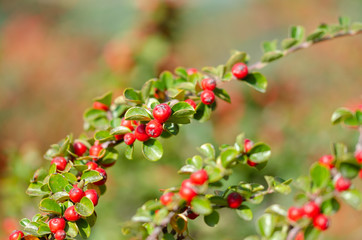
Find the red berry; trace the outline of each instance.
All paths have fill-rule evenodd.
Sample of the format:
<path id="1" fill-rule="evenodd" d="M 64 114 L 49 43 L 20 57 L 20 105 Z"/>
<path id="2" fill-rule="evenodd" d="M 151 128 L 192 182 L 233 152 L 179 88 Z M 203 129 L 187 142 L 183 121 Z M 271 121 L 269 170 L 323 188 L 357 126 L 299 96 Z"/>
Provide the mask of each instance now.
<path id="1" fill-rule="evenodd" d="M 306 203 L 303 207 L 303 211 L 305 215 L 306 216 L 310 218 L 314 218 L 315 217 L 320 213 L 320 209 L 318 205 L 314 202 L 310 202 Z"/>
<path id="2" fill-rule="evenodd" d="M 160 136 L 163 130 L 163 127 L 161 123 L 160 123 L 156 120 L 152 120 L 148 123 L 147 124 L 145 130 L 146 130 L 146 134 L 151 137 L 156 138 Z"/>
<path id="3" fill-rule="evenodd" d="M 17 240 L 22 238 L 23 236 L 24 238 L 24 233 L 22 231 L 16 230 L 14 231 L 13 231 L 9 237 L 9 240 Z"/>
<path id="4" fill-rule="evenodd" d="M 304 234 L 302 231 L 300 232 L 296 235 L 295 240 L 304 240 Z"/>
<path id="5" fill-rule="evenodd" d="M 288 210 L 288 217 L 290 221 L 297 221 L 301 218 L 303 217 L 304 213 L 302 208 L 292 207 L 291 206 Z"/>
<path id="6" fill-rule="evenodd" d="M 102 103 L 98 102 L 94 102 L 93 104 L 93 108 L 96 109 L 104 111 L 108 111 L 109 107 L 106 105 Z"/>
<path id="7" fill-rule="evenodd" d="M 172 199 L 174 195 L 174 193 L 170 192 L 166 193 L 164 193 L 160 198 L 160 202 L 165 206 L 166 206 L 172 202 Z"/>
<path id="8" fill-rule="evenodd" d="M 64 214 L 65 219 L 69 221 L 76 221 L 80 219 L 80 215 L 75 211 L 75 207 L 73 206 L 68 207 L 65 211 Z"/>
<path id="9" fill-rule="evenodd" d="M 121 135 L 114 135 L 115 139 L 118 141 L 123 139 L 124 138 L 124 134 L 119 134 Z"/>
<path id="10" fill-rule="evenodd" d="M 99 197 L 97 192 L 95 192 L 97 191 L 93 189 L 89 189 L 84 192 L 85 197 L 89 198 L 92 202 L 95 207 L 98 203 L 98 201 Z"/>
<path id="11" fill-rule="evenodd" d="M 359 164 L 362 164 L 362 151 L 360 150 L 361 151 L 356 151 L 355 153 L 355 157 L 356 159 Z"/>
<path id="12" fill-rule="evenodd" d="M 241 79 L 245 78 L 248 74 L 248 68 L 246 64 L 242 63 L 236 63 L 232 68 L 232 73 L 237 79 Z"/>
<path id="13" fill-rule="evenodd" d="M 362 179 L 362 169 L 360 169 L 359 174 L 358 174 L 360 179 Z"/>
<path id="14" fill-rule="evenodd" d="M 84 194 L 83 190 L 78 187 L 72 187 L 74 188 L 69 191 L 69 197 L 71 201 L 75 203 L 80 202 L 80 201 L 84 195 Z"/>
<path id="15" fill-rule="evenodd" d="M 334 157 L 331 155 L 326 155 L 322 156 L 319 160 L 319 164 L 320 164 L 328 168 L 328 169 L 332 169 L 334 167 L 333 160 L 334 162 Z"/>
<path id="16" fill-rule="evenodd" d="M 165 103 L 164 103 L 157 105 L 153 110 L 153 116 L 155 119 L 161 123 L 162 123 L 166 122 L 169 117 L 171 116 L 172 112 L 172 111 L 169 105 Z"/>
<path id="17" fill-rule="evenodd" d="M 197 171 L 191 174 L 190 179 L 193 184 L 198 185 L 203 185 L 208 179 L 208 175 L 206 171 L 202 169 L 202 170 Z"/>
<path id="18" fill-rule="evenodd" d="M 347 190 L 349 189 L 351 185 L 351 181 L 348 179 L 341 177 L 339 177 L 335 183 L 335 189 L 340 192 L 343 191 Z"/>
<path id="19" fill-rule="evenodd" d="M 146 130 L 146 125 L 144 124 L 140 124 L 135 130 L 135 138 L 138 140 L 143 142 L 149 140 L 150 136 L 147 135 Z"/>
<path id="20" fill-rule="evenodd" d="M 186 179 L 182 182 L 181 187 L 184 187 L 193 188 L 194 186 L 191 180 L 192 179 Z"/>
<path id="21" fill-rule="evenodd" d="M 99 185 L 104 185 L 107 180 L 107 175 L 106 171 L 102 168 L 96 168 L 95 171 L 98 171 L 103 178 L 102 180 L 95 182 L 92 184 Z"/>
<path id="22" fill-rule="evenodd" d="M 247 160 L 247 164 L 252 167 L 254 167 L 259 164 L 257 163 L 256 163 L 250 160 Z"/>
<path id="23" fill-rule="evenodd" d="M 190 210 L 188 210 L 188 212 L 187 217 L 192 220 L 196 219 L 199 215 Z"/>
<path id="24" fill-rule="evenodd" d="M 206 78 L 201 81 L 201 85 L 203 90 L 208 90 L 213 91 L 216 87 L 216 80 L 212 78 Z"/>
<path id="25" fill-rule="evenodd" d="M 87 148 L 83 143 L 79 142 L 74 142 L 73 146 L 74 150 L 74 153 L 79 156 L 83 156 L 83 155 L 87 150 Z"/>
<path id="26" fill-rule="evenodd" d="M 190 202 L 196 195 L 197 197 L 197 195 L 196 191 L 192 188 L 188 187 L 181 187 L 179 191 L 179 193 L 181 197 L 182 198 L 188 202 Z"/>
<path id="27" fill-rule="evenodd" d="M 325 215 L 321 214 L 320 214 L 314 218 L 313 223 L 314 227 L 322 231 L 326 230 L 329 226 L 329 220 Z"/>
<path id="28" fill-rule="evenodd" d="M 231 208 L 237 208 L 242 204 L 243 200 L 242 196 L 238 193 L 237 192 L 233 192 L 231 193 L 227 196 L 228 207 L 229 206 Z"/>
<path id="29" fill-rule="evenodd" d="M 67 160 L 63 157 L 56 157 L 52 159 L 51 164 L 55 164 L 57 169 L 57 170 L 62 171 L 64 170 L 67 164 Z"/>
<path id="30" fill-rule="evenodd" d="M 121 126 L 122 126 L 129 128 L 132 132 L 134 129 L 133 122 L 135 121 L 130 120 L 126 120 L 123 118 L 121 122 Z"/>
<path id="31" fill-rule="evenodd" d="M 215 95 L 212 91 L 208 90 L 204 90 L 201 94 L 201 100 L 204 104 L 208 105 L 212 104 L 215 100 Z"/>
<path id="32" fill-rule="evenodd" d="M 199 71 L 195 68 L 188 68 L 187 70 L 187 74 L 190 75 L 197 73 Z"/>
<path id="33" fill-rule="evenodd" d="M 59 230 L 54 234 L 54 238 L 57 240 L 64 240 L 66 237 L 66 232 L 63 230 Z"/>
<path id="34" fill-rule="evenodd" d="M 247 153 L 251 150 L 253 146 L 253 142 L 249 139 L 245 139 L 244 142 L 244 152 Z"/>
<path id="35" fill-rule="evenodd" d="M 55 233 L 59 230 L 64 230 L 66 223 L 64 219 L 62 218 L 54 218 L 50 220 L 48 224 L 50 229 L 52 233 Z"/>
<path id="36" fill-rule="evenodd" d="M 192 106 L 195 110 L 196 108 L 196 103 L 191 99 L 186 99 L 185 102 Z"/>
<path id="37" fill-rule="evenodd" d="M 89 155 L 93 157 L 93 160 L 97 161 L 98 159 L 98 157 L 103 148 L 101 145 L 95 144 L 97 145 L 93 145 L 89 150 Z"/>
<path id="38" fill-rule="evenodd" d="M 92 161 L 88 162 L 85 164 L 89 167 L 86 169 L 91 170 L 95 170 L 98 166 L 98 164 Z"/>
<path id="39" fill-rule="evenodd" d="M 135 134 L 133 133 L 127 133 L 126 135 L 125 133 L 124 140 L 125 144 L 130 145 L 132 145 L 136 139 Z"/>

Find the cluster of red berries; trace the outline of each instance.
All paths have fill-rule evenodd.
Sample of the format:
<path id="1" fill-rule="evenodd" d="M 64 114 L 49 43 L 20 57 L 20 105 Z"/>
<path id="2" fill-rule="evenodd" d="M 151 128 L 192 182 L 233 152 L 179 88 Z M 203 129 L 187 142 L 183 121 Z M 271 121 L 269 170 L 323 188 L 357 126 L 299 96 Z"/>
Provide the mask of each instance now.
<path id="1" fill-rule="evenodd" d="M 288 210 L 288 219 L 293 222 L 295 222 L 304 217 L 305 217 L 309 218 L 313 220 L 313 226 L 318 229 L 322 231 L 326 230 L 329 226 L 329 221 L 328 217 L 321 213 L 318 204 L 312 201 L 311 201 L 307 203 L 301 208 L 295 207 L 290 207 Z"/>
<path id="2" fill-rule="evenodd" d="M 245 139 L 244 142 L 244 154 L 247 154 L 252 148 L 254 144 L 250 139 Z M 248 158 L 247 163 L 248 165 L 252 167 L 254 167 L 258 164 L 254 162 L 249 159 Z"/>

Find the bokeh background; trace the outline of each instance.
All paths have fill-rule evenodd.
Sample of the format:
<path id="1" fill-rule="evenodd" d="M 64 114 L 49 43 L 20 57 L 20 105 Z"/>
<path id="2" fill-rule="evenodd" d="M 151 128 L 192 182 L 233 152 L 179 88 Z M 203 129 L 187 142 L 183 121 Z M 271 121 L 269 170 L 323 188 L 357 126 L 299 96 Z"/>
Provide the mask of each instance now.
<path id="1" fill-rule="evenodd" d="M 287 36 L 290 25 L 303 25 L 310 33 L 321 23 L 336 23 L 339 16 L 349 16 L 355 21 L 362 21 L 362 1 L 314 0 L 295 1 L 281 0 L 195 0 L 191 1 L 141 0 L 110 0 L 106 1 L 88 0 L 40 0 L 18 1 L 0 0 L 0 223 L 0 239 L 6 239 L 9 232 L 18 227 L 17 221 L 24 217 L 31 217 L 36 211 L 39 199 L 27 198 L 25 191 L 34 170 L 47 163 L 41 156 L 49 146 L 71 132 L 78 136 L 82 131 L 82 112 L 92 103 L 92 98 L 110 90 L 119 96 L 124 88 L 131 86 L 136 88 L 163 70 L 179 66 L 200 68 L 209 65 L 213 66 L 225 62 L 231 49 L 248 51 L 253 63 L 261 57 L 260 43 L 266 40 L 281 39 Z M 273 154 L 269 165 L 262 172 L 246 167 L 237 168 L 229 183 L 247 180 L 264 183 L 261 175 L 269 174 L 287 178 L 294 178 L 307 173 L 309 165 L 323 154 L 330 153 L 330 143 L 343 140 L 352 148 L 357 139 L 357 132 L 330 125 L 329 120 L 334 109 L 340 106 L 353 107 L 362 102 L 362 53 L 361 35 L 327 42 L 281 59 L 262 70 L 269 80 L 269 86 L 266 94 L 259 93 L 237 82 L 228 83 L 224 85 L 232 97 L 232 104 L 219 102 L 219 107 L 212 120 L 204 124 L 193 124 L 182 128 L 181 134 L 168 141 L 164 158 L 157 163 L 148 162 L 139 153 L 134 161 L 122 159 L 109 171 L 108 190 L 97 209 L 98 221 L 90 239 L 122 239 L 121 223 L 127 221 L 146 200 L 160 196 L 159 189 L 179 184 L 183 178 L 175 174 L 186 158 L 196 153 L 195 148 L 205 142 L 211 142 L 215 144 L 232 143 L 239 132 L 245 132 L 248 138 L 265 141 L 272 146 Z M 240 239 L 256 231 L 254 221 L 246 222 L 238 218 L 234 212 L 222 209 L 220 223 L 214 228 L 207 227 L 199 217 L 191 225 L 191 235 L 196 239 Z M 353 240 L 362 239 L 362 215 L 343 203 L 341 211 L 333 217 L 330 230 L 325 233 L 322 239 L 339 240 L 346 239 Z M 275 194 L 266 198 L 265 204 L 255 208 L 254 215 L 259 217 L 264 207 L 276 202 L 288 207 L 293 203 L 293 196 L 287 197 Z M 361 188 L 361 180 L 354 185 Z"/>

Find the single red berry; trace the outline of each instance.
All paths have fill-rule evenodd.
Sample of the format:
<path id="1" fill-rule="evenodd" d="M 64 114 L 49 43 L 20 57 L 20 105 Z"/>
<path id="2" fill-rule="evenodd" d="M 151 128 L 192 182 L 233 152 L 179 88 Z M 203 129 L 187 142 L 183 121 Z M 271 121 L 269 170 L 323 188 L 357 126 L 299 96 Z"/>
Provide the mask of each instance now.
<path id="1" fill-rule="evenodd" d="M 187 70 L 187 74 L 190 75 L 197 73 L 199 71 L 195 68 L 188 68 Z"/>
<path id="2" fill-rule="evenodd" d="M 174 193 L 170 192 L 166 192 L 168 193 L 164 193 L 160 198 L 160 202 L 165 206 L 166 206 L 172 202 L 172 199 L 174 195 Z"/>
<path id="3" fill-rule="evenodd" d="M 165 103 L 164 103 L 157 105 L 153 110 L 153 115 L 154 119 L 155 119 L 161 123 L 162 123 L 166 122 L 169 117 L 171 116 L 172 112 L 172 111 L 169 105 Z"/>
<path id="4" fill-rule="evenodd" d="M 123 126 L 128 128 L 132 131 L 134 130 L 134 126 L 133 125 L 134 121 L 130 120 L 126 120 L 123 118 L 121 122 L 121 126 Z"/>
<path id="5" fill-rule="evenodd" d="M 244 142 L 244 152 L 247 153 L 251 150 L 253 146 L 253 142 L 249 139 L 245 139 Z"/>
<path id="6" fill-rule="evenodd" d="M 98 102 L 94 102 L 93 104 L 93 108 L 96 109 L 104 111 L 108 111 L 109 107 L 106 105 L 102 103 Z"/>
<path id="7" fill-rule="evenodd" d="M 233 192 L 231 193 L 227 196 L 228 207 L 229 206 L 231 208 L 237 208 L 242 204 L 243 200 L 242 196 L 238 193 L 237 192 Z"/>
<path id="8" fill-rule="evenodd" d="M 191 180 L 192 179 L 186 179 L 182 182 L 181 187 L 184 187 L 193 188 L 194 186 Z"/>
<path id="9" fill-rule="evenodd" d="M 335 189 L 340 192 L 343 191 L 347 190 L 349 189 L 351 185 L 351 181 L 348 179 L 341 177 L 339 177 L 335 183 Z"/>
<path id="10" fill-rule="evenodd" d="M 359 174 L 358 174 L 360 179 L 362 179 L 362 169 L 360 169 Z"/>
<path id="11" fill-rule="evenodd" d="M 328 230 L 329 224 L 329 220 L 325 215 L 321 214 L 320 214 L 314 218 L 313 223 L 314 227 L 322 231 L 326 230 L 327 228 Z"/>
<path id="12" fill-rule="evenodd" d="M 95 182 L 92 184 L 99 185 L 104 185 L 107 180 L 107 175 L 106 171 L 102 168 L 96 168 L 95 171 L 98 171 L 103 178 L 102 180 Z"/>
<path id="13" fill-rule="evenodd" d="M 64 219 L 65 218 L 54 218 L 50 220 L 48 224 L 50 229 L 52 233 L 56 233 L 59 230 L 64 230 L 66 223 Z"/>
<path id="14" fill-rule="evenodd" d="M 208 90 L 213 91 L 216 87 L 216 80 L 212 78 L 204 78 L 201 82 L 202 89 L 204 90 Z"/>
<path id="15" fill-rule="evenodd" d="M 63 230 L 59 230 L 54 234 L 54 238 L 57 240 L 64 240 L 66 237 L 66 232 Z"/>
<path id="16" fill-rule="evenodd" d="M 73 206 L 68 207 L 65 211 L 64 214 L 65 219 L 69 221 L 75 221 L 79 220 L 81 216 L 75 211 L 75 207 Z"/>
<path id="17" fill-rule="evenodd" d="M 87 150 L 87 148 L 83 143 L 79 142 L 74 142 L 73 146 L 74 150 L 74 153 L 79 156 L 83 156 L 83 155 Z"/>
<path id="18" fill-rule="evenodd" d="M 302 231 L 300 232 L 296 235 L 295 240 L 304 240 L 304 234 Z"/>
<path id="19" fill-rule="evenodd" d="M 99 197 L 97 191 L 93 189 L 89 189 L 84 192 L 85 197 L 89 198 L 92 202 L 95 207 L 98 203 L 98 201 Z"/>
<path id="20" fill-rule="evenodd" d="M 246 64 L 244 63 L 236 63 L 232 68 L 232 73 L 237 79 L 241 79 L 245 78 L 248 74 L 248 68 Z"/>
<path id="21" fill-rule="evenodd" d="M 215 95 L 212 91 L 208 90 L 204 90 L 201 94 L 201 100 L 204 104 L 208 105 L 212 104 L 215 100 Z"/>
<path id="22" fill-rule="evenodd" d="M 144 124 L 140 124 L 135 130 L 135 138 L 138 140 L 143 142 L 149 140 L 150 136 L 147 135 L 146 130 L 146 125 Z"/>
<path id="23" fill-rule="evenodd" d="M 333 160 L 334 162 L 334 157 L 331 155 L 326 155 L 322 156 L 319 160 L 319 164 L 324 166 L 329 169 L 332 169 L 334 167 Z"/>
<path id="24" fill-rule="evenodd" d="M 361 151 L 356 151 L 355 153 L 355 157 L 356 159 L 359 164 L 362 164 L 362 151 L 360 150 Z"/>
<path id="25" fill-rule="evenodd" d="M 124 140 L 125 144 L 130 145 L 132 145 L 136 139 L 135 134 L 133 133 L 127 133 L 126 135 L 125 133 Z"/>
<path id="26" fill-rule="evenodd" d="M 96 144 L 92 146 L 89 150 L 89 154 L 92 158 L 93 156 L 93 160 L 97 161 L 101 151 L 102 151 L 103 147 L 100 145 Z"/>
<path id="27" fill-rule="evenodd" d="M 160 136 L 163 130 L 163 127 L 161 123 L 160 123 L 156 120 L 151 120 L 151 121 L 147 123 L 145 130 L 147 135 L 153 138 L 156 138 Z"/>
<path id="28" fill-rule="evenodd" d="M 208 179 L 208 175 L 206 171 L 202 169 L 203 170 L 199 170 L 191 174 L 190 179 L 193 184 L 198 185 L 203 185 Z"/>
<path id="29" fill-rule="evenodd" d="M 61 171 L 65 171 L 63 170 L 65 169 L 67 164 L 67 160 L 63 157 L 56 157 L 52 159 L 51 164 L 55 164 L 57 169 L 57 170 Z"/>
<path id="30" fill-rule="evenodd" d="M 303 217 L 304 213 L 302 208 L 292 207 L 291 206 L 288 210 L 288 216 L 289 220 L 294 222 L 299 220 L 299 219 Z"/>
<path id="31" fill-rule="evenodd" d="M 71 201 L 75 203 L 80 202 L 80 201 L 84 195 L 84 194 L 83 190 L 78 187 L 73 187 L 69 192 L 69 197 Z"/>
<path id="32" fill-rule="evenodd" d="M 195 110 L 196 108 L 196 103 L 191 99 L 186 99 L 185 102 L 192 106 Z"/>
<path id="33" fill-rule="evenodd" d="M 181 197 L 182 198 L 188 202 L 192 201 L 192 200 L 196 195 L 197 197 L 197 195 L 196 191 L 192 188 L 188 187 L 181 187 L 179 191 L 179 193 Z"/>
<path id="34" fill-rule="evenodd" d="M 196 219 L 199 215 L 190 210 L 188 210 L 188 212 L 187 217 L 192 220 Z"/>
<path id="35" fill-rule="evenodd" d="M 18 240 L 24 237 L 24 233 L 22 231 L 16 230 L 12 232 L 9 237 L 9 240 Z"/>
<path id="36" fill-rule="evenodd" d="M 314 202 L 310 202 L 306 203 L 303 207 L 303 211 L 305 216 L 309 218 L 313 218 L 317 216 L 320 212 L 320 209 L 318 205 Z"/>
<path id="37" fill-rule="evenodd" d="M 115 139 L 118 141 L 123 139 L 124 138 L 124 134 L 120 134 L 118 135 L 114 135 Z"/>
<path id="38" fill-rule="evenodd" d="M 92 161 L 90 161 L 85 164 L 89 167 L 86 169 L 91 170 L 95 170 L 98 166 L 98 164 Z"/>
<path id="39" fill-rule="evenodd" d="M 247 162 L 248 165 L 252 167 L 254 167 L 259 164 L 257 163 L 256 163 L 248 159 Z"/>

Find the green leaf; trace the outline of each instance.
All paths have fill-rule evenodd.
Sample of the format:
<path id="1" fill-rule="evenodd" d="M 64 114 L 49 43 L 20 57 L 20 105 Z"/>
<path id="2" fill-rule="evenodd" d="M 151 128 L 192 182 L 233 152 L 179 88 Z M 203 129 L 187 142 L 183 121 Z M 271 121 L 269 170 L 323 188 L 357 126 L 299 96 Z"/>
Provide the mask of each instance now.
<path id="1" fill-rule="evenodd" d="M 260 92 L 265 92 L 267 87 L 267 81 L 265 77 L 260 73 L 256 72 L 252 72 L 254 73 L 250 73 L 241 81 L 244 81 L 250 86 L 256 90 Z"/>
<path id="2" fill-rule="evenodd" d="M 348 29 L 348 28 L 351 24 L 351 19 L 349 17 L 345 17 L 346 16 L 342 17 L 339 17 L 339 22 L 341 26 Z"/>
<path id="3" fill-rule="evenodd" d="M 108 106 L 109 107 L 111 105 L 112 101 L 112 92 L 108 92 L 103 95 L 99 97 L 94 98 L 93 101 L 95 102 L 99 102 L 104 104 Z"/>
<path id="4" fill-rule="evenodd" d="M 178 124 L 174 123 L 170 123 L 166 122 L 166 124 L 165 122 L 163 126 L 164 130 L 165 130 L 169 133 L 173 135 L 177 135 L 179 131 L 179 127 Z"/>
<path id="5" fill-rule="evenodd" d="M 233 163 L 237 161 L 237 157 L 239 153 L 239 152 L 232 148 L 230 148 L 221 153 L 220 156 L 222 165 L 227 168 L 231 166 Z"/>
<path id="6" fill-rule="evenodd" d="M 178 174 L 189 174 L 197 171 L 198 169 L 193 165 L 185 165 L 183 166 L 182 166 L 180 170 L 179 169 Z"/>
<path id="7" fill-rule="evenodd" d="M 317 240 L 321 232 L 321 231 L 317 229 L 312 226 L 308 226 L 305 231 L 304 235 L 304 239 L 307 240 Z"/>
<path id="8" fill-rule="evenodd" d="M 237 63 L 241 62 L 245 62 L 247 59 L 247 54 L 245 52 L 235 51 L 234 52 L 228 60 L 225 65 L 226 71 L 231 71 L 232 67 Z"/>
<path id="9" fill-rule="evenodd" d="M 201 157 L 202 156 L 197 155 L 195 156 L 191 157 L 193 158 L 189 158 L 186 160 L 186 164 L 191 165 L 192 165 L 198 170 L 202 169 L 203 165 L 203 161 Z"/>
<path id="10" fill-rule="evenodd" d="M 205 170 L 208 174 L 209 178 L 209 183 L 213 183 L 218 181 L 222 179 L 223 177 L 222 170 L 220 168 L 209 165 L 208 164 L 205 168 Z"/>
<path id="11" fill-rule="evenodd" d="M 130 160 L 134 159 L 133 158 L 134 147 L 133 145 L 129 146 L 131 145 L 126 145 L 124 153 L 126 158 Z"/>
<path id="12" fill-rule="evenodd" d="M 181 67 L 179 67 L 175 69 L 175 74 L 181 77 L 182 78 L 187 79 L 188 75 L 186 69 Z"/>
<path id="13" fill-rule="evenodd" d="M 355 189 L 351 189 L 353 190 L 348 190 L 341 192 L 341 197 L 350 205 L 354 208 L 358 210 L 360 210 L 362 207 L 362 196 L 361 192 Z"/>
<path id="14" fill-rule="evenodd" d="M 342 162 L 339 166 L 339 170 L 343 176 L 343 177 L 351 179 L 355 178 L 358 174 L 360 170 L 360 166 L 357 164 L 350 163 L 346 162 Z"/>
<path id="15" fill-rule="evenodd" d="M 210 159 L 215 159 L 215 149 L 213 145 L 209 143 L 205 143 L 207 144 L 204 144 L 198 148 L 198 151 L 206 157 Z"/>
<path id="16" fill-rule="evenodd" d="M 162 145 L 158 140 L 154 139 L 150 139 L 144 142 L 143 143 L 143 155 L 149 160 L 153 161 L 157 161 L 162 157 L 163 153 L 163 149 Z"/>
<path id="17" fill-rule="evenodd" d="M 161 73 L 160 77 L 160 81 L 162 81 L 166 88 L 167 89 L 172 88 L 174 80 L 173 77 L 172 73 L 168 71 L 165 71 Z"/>
<path id="18" fill-rule="evenodd" d="M 335 214 L 339 210 L 340 206 L 340 205 L 336 199 L 334 197 L 323 202 L 321 206 L 321 209 L 324 214 L 329 215 Z"/>
<path id="19" fill-rule="evenodd" d="M 59 174 L 52 174 L 49 179 L 49 181 L 48 185 L 50 189 L 53 193 L 59 192 L 64 190 L 67 185 L 69 185 L 68 181 L 63 175 Z"/>
<path id="20" fill-rule="evenodd" d="M 284 56 L 283 52 L 279 51 L 275 51 L 271 52 L 268 52 L 263 55 L 261 61 L 264 62 L 271 62 L 280 58 Z"/>
<path id="21" fill-rule="evenodd" d="M 75 205 L 75 209 L 78 214 L 79 214 L 83 217 L 88 217 L 92 215 L 94 211 L 94 207 L 92 202 L 89 198 L 85 197 L 83 197 L 80 202 L 76 203 Z"/>
<path id="22" fill-rule="evenodd" d="M 69 199 L 69 194 L 65 191 L 60 191 L 62 192 L 57 192 L 50 196 L 49 198 L 58 202 L 59 201 L 61 202 L 66 200 Z"/>
<path id="23" fill-rule="evenodd" d="M 54 200 L 47 198 L 44 199 L 43 198 L 39 205 L 39 207 L 40 211 L 48 213 L 51 213 L 60 215 L 61 213 L 61 209 L 58 203 Z"/>
<path id="24" fill-rule="evenodd" d="M 304 34 L 305 32 L 304 27 L 300 26 L 292 26 L 290 32 L 290 36 L 295 39 L 299 41 L 297 42 L 301 42 L 304 38 Z"/>
<path id="25" fill-rule="evenodd" d="M 102 180 L 103 178 L 98 171 L 92 170 L 88 170 L 84 171 L 81 177 L 82 178 L 80 179 L 85 181 L 85 184 L 96 182 Z"/>
<path id="26" fill-rule="evenodd" d="M 142 100 L 145 102 L 149 97 L 150 93 L 154 80 L 155 79 L 151 79 L 144 83 L 144 85 L 142 87 L 141 92 Z"/>
<path id="27" fill-rule="evenodd" d="M 107 113 L 104 111 L 96 109 L 91 108 L 85 111 L 84 116 L 83 116 L 85 121 L 91 121 L 99 118 L 103 118 L 107 117 Z"/>
<path id="28" fill-rule="evenodd" d="M 355 118 L 357 119 L 359 125 L 362 125 L 362 111 L 358 110 L 357 110 L 355 114 Z"/>
<path id="29" fill-rule="evenodd" d="M 37 223 L 39 223 L 39 227 L 37 232 L 39 235 L 43 235 L 50 234 L 51 232 L 49 227 L 48 224 L 40 222 Z"/>
<path id="30" fill-rule="evenodd" d="M 265 210 L 265 213 L 270 213 L 279 215 L 285 217 L 287 216 L 287 211 L 281 207 L 281 206 L 277 204 L 274 204 L 272 205 Z"/>
<path id="31" fill-rule="evenodd" d="M 117 150 L 113 148 L 107 148 L 106 152 L 101 161 L 102 164 L 110 164 L 116 161 L 117 159 L 118 161 L 119 154 Z"/>
<path id="32" fill-rule="evenodd" d="M 89 237 L 91 232 L 91 228 L 89 224 L 83 219 L 78 219 L 80 220 L 76 221 L 77 226 L 79 230 L 79 233 L 82 238 L 87 238 Z"/>
<path id="33" fill-rule="evenodd" d="M 95 224 L 97 219 L 97 215 L 95 211 L 94 211 L 92 215 L 86 218 L 86 220 L 91 227 L 93 227 Z"/>
<path id="34" fill-rule="evenodd" d="M 320 39 L 326 34 L 325 30 L 324 30 L 318 29 L 320 30 L 317 30 L 307 36 L 306 40 L 309 41 L 316 41 Z"/>
<path id="35" fill-rule="evenodd" d="M 209 200 L 203 197 L 197 196 L 196 197 L 195 196 L 191 202 L 191 205 L 192 211 L 196 213 L 197 214 L 208 215 L 212 213 L 212 211 L 213 211 Z"/>
<path id="36" fill-rule="evenodd" d="M 318 189 L 326 187 L 331 179 L 330 173 L 328 169 L 324 167 L 317 163 L 313 164 L 310 170 L 310 174 L 314 185 L 314 187 L 318 188 Z"/>
<path id="37" fill-rule="evenodd" d="M 204 221 L 208 226 L 213 227 L 217 225 L 219 221 L 219 213 L 217 211 L 213 210 L 212 213 L 206 216 L 204 216 Z"/>
<path id="38" fill-rule="evenodd" d="M 290 48 L 294 46 L 298 43 L 298 40 L 293 38 L 287 38 L 283 40 L 281 44 L 282 44 L 282 48 L 285 50 Z"/>
<path id="39" fill-rule="evenodd" d="M 68 149 L 69 149 L 70 143 L 72 140 L 72 136 L 70 136 L 68 135 L 65 139 L 61 145 L 60 149 L 59 150 L 58 154 L 62 155 L 66 154 Z"/>
<path id="40" fill-rule="evenodd" d="M 268 161 L 271 155 L 271 148 L 267 145 L 263 143 L 256 143 L 248 153 L 249 157 L 252 162 L 258 163 L 262 163 Z"/>
<path id="41" fill-rule="evenodd" d="M 43 187 L 42 189 L 43 184 L 39 182 L 34 182 L 36 183 L 31 183 L 27 189 L 26 192 L 29 196 L 37 196 L 42 197 L 47 195 L 50 194 L 50 191 L 44 191 Z"/>
<path id="42" fill-rule="evenodd" d="M 132 88 L 126 88 L 124 92 L 124 96 L 127 100 L 127 101 L 136 103 L 137 104 L 141 103 L 142 102 L 140 93 Z"/>
<path id="43" fill-rule="evenodd" d="M 24 227 L 30 223 L 30 220 L 26 218 L 24 218 L 20 220 L 19 223 L 22 227 Z"/>
<path id="44" fill-rule="evenodd" d="M 266 41 L 262 43 L 262 48 L 264 52 L 264 53 L 276 51 L 277 49 L 277 40 L 272 40 L 274 41 Z"/>
<path id="45" fill-rule="evenodd" d="M 265 237 L 269 237 L 273 234 L 277 221 L 277 216 L 273 214 L 268 213 L 263 215 L 258 219 L 258 225 L 261 235 Z"/>
<path id="46" fill-rule="evenodd" d="M 113 135 L 120 135 L 125 134 L 131 132 L 131 131 L 128 127 L 122 126 L 118 126 L 116 127 L 112 129 L 111 128 L 110 134 Z"/>
<path id="47" fill-rule="evenodd" d="M 247 221 L 248 221 L 252 220 L 253 216 L 253 214 L 251 210 L 248 206 L 244 205 L 241 205 L 236 211 L 236 212 L 238 215 L 238 216 Z"/>
<path id="48" fill-rule="evenodd" d="M 128 109 L 126 113 L 125 114 L 125 119 L 128 120 L 146 121 L 150 121 L 151 119 L 150 115 L 149 114 L 144 108 L 140 107 L 133 107 L 129 109 Z"/>
<path id="49" fill-rule="evenodd" d="M 189 104 L 185 102 L 178 102 L 171 108 L 172 110 L 172 117 L 175 118 L 181 118 L 190 116 L 194 114 L 195 112 L 194 108 Z"/>
<path id="50" fill-rule="evenodd" d="M 103 130 L 101 131 L 99 131 L 95 133 L 94 138 L 96 140 L 101 141 L 105 141 L 113 138 L 113 136 L 108 132 L 110 131 Z"/>
<path id="51" fill-rule="evenodd" d="M 340 108 L 336 110 L 335 111 L 332 115 L 331 120 L 332 124 L 336 124 L 341 122 L 342 121 L 346 121 L 344 120 L 350 119 L 354 117 L 353 113 L 348 109 L 346 108 Z"/>
<path id="52" fill-rule="evenodd" d="M 65 229 L 64 229 L 67 235 L 73 238 L 75 238 L 77 236 L 79 231 L 77 226 L 76 223 L 68 221 L 66 221 L 66 225 Z"/>
<path id="53" fill-rule="evenodd" d="M 216 96 L 225 101 L 229 103 L 231 103 L 231 100 L 229 95 L 226 91 L 225 89 L 217 88 L 215 88 L 214 91 L 213 91 Z"/>
<path id="54" fill-rule="evenodd" d="M 77 181 L 77 177 L 73 174 L 69 172 L 66 172 L 62 174 L 67 180 L 70 184 L 75 184 Z"/>
<path id="55" fill-rule="evenodd" d="M 211 107 L 202 103 L 200 103 L 196 108 L 196 112 L 194 116 L 195 119 L 201 121 L 199 122 L 204 122 L 210 119 L 210 118 L 212 111 Z"/>

